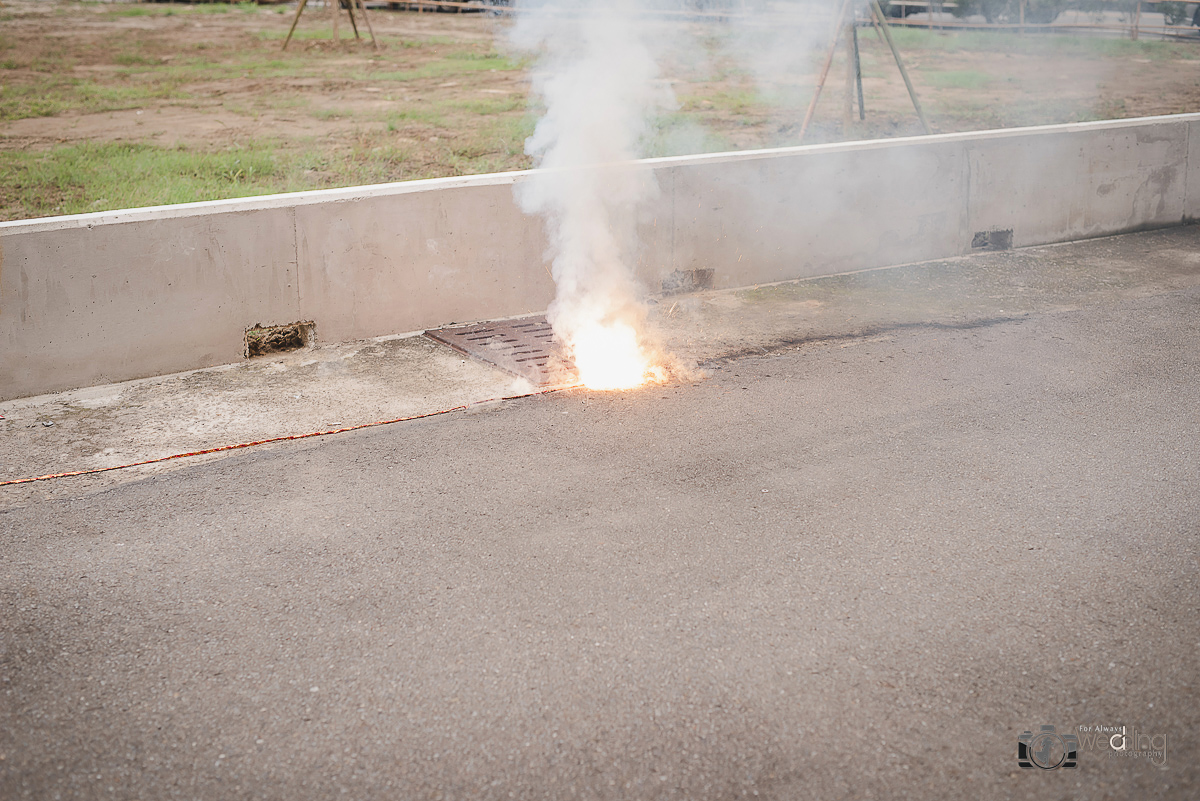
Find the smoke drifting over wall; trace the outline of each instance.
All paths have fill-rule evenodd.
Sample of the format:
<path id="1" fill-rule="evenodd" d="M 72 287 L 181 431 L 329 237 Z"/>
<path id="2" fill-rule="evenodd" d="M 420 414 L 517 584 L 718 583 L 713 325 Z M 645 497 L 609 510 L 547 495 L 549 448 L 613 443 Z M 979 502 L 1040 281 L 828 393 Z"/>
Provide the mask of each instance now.
<path id="1" fill-rule="evenodd" d="M 675 103 L 668 85 L 658 81 L 658 65 L 644 38 L 646 28 L 639 24 L 636 4 L 628 0 L 607 6 L 567 2 L 549 3 L 523 11 L 510 36 L 522 50 L 538 54 L 533 77 L 533 97 L 546 109 L 525 149 L 542 169 L 518 187 L 518 199 L 524 211 L 541 215 L 547 220 L 553 276 L 558 292 L 546 315 L 557 333 L 572 351 L 584 382 L 595 387 L 614 387 L 640 384 L 652 366 L 643 332 L 645 311 L 629 265 L 635 257 L 637 209 L 657 191 L 650 172 L 635 162 L 651 116 Z"/>
<path id="2" fill-rule="evenodd" d="M 549 321 L 573 354 L 586 384 L 593 386 L 636 385 L 659 366 L 644 326 L 646 310 L 631 268 L 637 259 L 637 215 L 658 192 L 651 172 L 635 160 L 647 155 L 648 142 L 664 145 L 658 122 L 677 105 L 670 83 L 661 76 L 660 64 L 689 65 L 692 72 L 716 70 L 715 59 L 735 61 L 767 86 L 801 72 L 815 35 L 791 16 L 785 25 L 768 25 L 754 16 L 718 44 L 693 28 L 649 12 L 662 11 L 654 0 L 616 0 L 610 3 L 549 0 L 542 3 L 523 3 L 515 25 L 508 31 L 509 43 L 533 58 L 532 101 L 543 113 L 525 147 L 540 170 L 518 186 L 517 198 L 523 210 L 546 219 L 556 296 L 548 311 Z M 671 132 L 685 146 L 690 130 Z"/>

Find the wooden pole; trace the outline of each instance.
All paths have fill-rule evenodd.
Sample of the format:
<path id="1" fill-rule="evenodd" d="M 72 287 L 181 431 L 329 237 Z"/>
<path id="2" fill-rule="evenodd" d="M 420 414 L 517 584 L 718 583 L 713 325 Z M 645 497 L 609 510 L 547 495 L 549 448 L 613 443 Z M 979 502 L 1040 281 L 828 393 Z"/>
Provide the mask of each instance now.
<path id="1" fill-rule="evenodd" d="M 924 113 L 899 52 L 895 45 L 887 22 L 877 0 L 870 0 L 872 9 L 878 20 L 887 42 L 891 50 L 923 128 L 926 134 L 930 134 L 931 130 L 925 117 Z"/>
<path id="2" fill-rule="evenodd" d="M 854 23 L 852 19 L 844 29 L 843 40 L 846 45 L 846 59 L 845 88 L 843 110 L 843 132 L 848 133 L 852 127 L 854 122 L 853 116 L 854 106 L 855 78 L 855 62 L 853 55 L 852 40 L 854 36 Z"/>
<path id="3" fill-rule="evenodd" d="M 805 115 L 798 138 L 798 143 L 802 142 L 813 117 L 818 100 L 829 73 L 835 51 L 838 38 L 846 11 L 850 4 L 851 0 L 843 0 L 838 12 L 833 29 L 833 34 L 829 49 L 815 87 L 813 95 Z"/>
<path id="4" fill-rule="evenodd" d="M 306 6 L 307 0 L 301 0 L 298 4 L 297 10 L 291 26 L 281 49 L 285 51 L 293 35 L 295 29 L 300 18 L 301 13 Z"/>
<path id="5" fill-rule="evenodd" d="M 332 13 L 332 18 L 333 36 L 335 43 L 340 43 L 339 19 L 340 11 L 340 0 L 324 0 L 329 5 Z"/>
<path id="6" fill-rule="evenodd" d="M 1137 4 L 1132 27 L 1132 40 L 1137 41 L 1139 37 L 1139 29 L 1142 4 L 1141 0 Z"/>
<path id="7" fill-rule="evenodd" d="M 884 37 L 883 36 L 882 31 L 876 18 L 873 12 L 870 16 L 871 21 L 876 33 L 879 40 L 883 41 Z"/>
<path id="8" fill-rule="evenodd" d="M 350 21 L 351 21 L 355 39 L 357 40 L 361 39 L 357 26 L 354 10 L 354 4 L 355 0 L 347 0 L 347 9 Z M 340 6 L 342 0 L 334 0 L 337 6 Z"/>
<path id="9" fill-rule="evenodd" d="M 374 49 L 378 50 L 379 46 L 373 31 L 373 27 L 369 19 L 365 6 L 365 0 L 358 0 L 362 17 L 366 24 L 371 38 L 372 44 Z"/>
<path id="10" fill-rule="evenodd" d="M 863 94 L 861 62 L 857 32 L 857 24 L 851 26 L 855 78 L 857 85 L 857 91 L 859 114 L 859 121 L 865 121 L 865 107 Z"/>

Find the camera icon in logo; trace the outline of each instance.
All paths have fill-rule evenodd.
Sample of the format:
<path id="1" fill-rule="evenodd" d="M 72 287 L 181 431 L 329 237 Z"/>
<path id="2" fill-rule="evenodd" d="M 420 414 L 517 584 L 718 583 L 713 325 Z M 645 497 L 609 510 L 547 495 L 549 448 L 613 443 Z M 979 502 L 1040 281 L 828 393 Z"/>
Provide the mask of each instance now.
<path id="1" fill-rule="evenodd" d="M 1078 737 L 1073 734 L 1058 734 L 1053 725 L 1042 725 L 1039 732 L 1025 731 L 1018 737 L 1018 765 L 1022 768 L 1049 770 L 1077 768 Z"/>

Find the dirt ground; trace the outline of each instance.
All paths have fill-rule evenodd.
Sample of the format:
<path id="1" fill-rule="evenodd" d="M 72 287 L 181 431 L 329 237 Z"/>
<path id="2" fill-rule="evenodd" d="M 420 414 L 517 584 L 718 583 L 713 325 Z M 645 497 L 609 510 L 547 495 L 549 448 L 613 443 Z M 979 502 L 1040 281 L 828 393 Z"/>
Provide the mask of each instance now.
<path id="1" fill-rule="evenodd" d="M 64 0 L 4 0 L 0 10 L 0 220 L 302 189 L 525 168 L 531 165 L 522 148 L 535 119 L 527 107 L 529 67 L 503 46 L 504 20 L 486 15 L 373 10 L 370 18 L 381 47 L 352 39 L 347 17 L 342 17 L 339 42 L 332 40 L 331 9 L 310 5 L 287 52 L 279 50 L 296 7 L 68 2 Z M 1200 111 L 1200 37 L 1193 43 L 1004 36 L 900 30 L 897 34 L 931 124 L 937 132 Z M 662 65 L 679 101 L 679 110 L 657 121 L 648 156 L 795 144 L 821 56 L 817 50 L 798 69 L 772 76 L 766 85 L 721 53 L 729 23 L 662 21 L 710 50 L 702 65 L 668 57 Z M 890 53 L 868 26 L 860 31 L 866 121 L 844 120 L 845 62 L 839 53 L 806 143 L 915 134 L 921 131 Z"/>

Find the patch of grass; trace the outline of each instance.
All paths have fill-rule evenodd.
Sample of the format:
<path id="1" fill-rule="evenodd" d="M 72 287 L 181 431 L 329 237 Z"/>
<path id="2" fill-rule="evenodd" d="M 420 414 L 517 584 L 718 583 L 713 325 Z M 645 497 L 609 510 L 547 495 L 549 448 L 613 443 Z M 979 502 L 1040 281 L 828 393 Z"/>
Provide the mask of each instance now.
<path id="1" fill-rule="evenodd" d="M 524 141 L 532 133 L 535 121 L 530 115 L 512 115 L 505 117 L 489 118 L 490 122 L 465 134 L 453 135 L 440 144 L 438 158 L 441 174 L 462 175 L 487 173 L 526 168 L 530 166 L 530 159 L 524 153 Z"/>
<path id="2" fill-rule="evenodd" d="M 739 87 L 720 89 L 693 86 L 683 89 L 677 96 L 679 110 L 686 113 L 709 114 L 726 111 L 736 114 L 760 114 L 781 103 L 773 90 Z"/>
<path id="3" fill-rule="evenodd" d="M 459 158 L 464 159 L 470 153 L 477 153 L 478 171 L 487 172 L 527 168 L 531 162 L 524 152 L 526 139 L 533 133 L 537 120 L 531 113 L 491 118 L 460 146 L 456 143 Z"/>
<path id="4" fill-rule="evenodd" d="M 68 72 L 73 68 L 74 64 L 73 60 L 64 56 L 58 55 L 47 56 L 45 55 L 39 55 L 30 63 L 30 69 L 37 72 L 54 73 Z"/>
<path id="5" fill-rule="evenodd" d="M 253 13 L 259 9 L 255 2 L 232 3 L 213 2 L 211 3 L 195 3 L 177 8 L 172 6 L 162 7 L 145 4 L 130 5 L 108 10 L 103 15 L 110 17 L 174 16 L 178 14 L 222 14 L 238 11 Z"/>
<path id="6" fill-rule="evenodd" d="M 284 54 L 275 56 L 249 57 L 226 60 L 204 56 L 194 56 L 165 63 L 154 59 L 124 67 L 117 72 L 124 76 L 142 76 L 151 82 L 178 85 L 191 82 L 211 81 L 214 75 L 245 75 L 252 78 L 276 78 L 309 77 L 319 73 L 320 63 L 299 55 Z"/>
<path id="7" fill-rule="evenodd" d="M 10 176 L 4 205 L 0 211 L 6 217 L 80 213 L 105 209 L 191 202 L 201 200 L 262 194 L 287 189 L 288 181 L 269 148 L 257 147 L 212 153 L 196 152 L 181 148 L 164 149 L 146 145 L 116 143 L 102 144 L 91 143 L 61 147 L 39 153 L 0 151 L 0 172 Z"/>
<path id="8" fill-rule="evenodd" d="M 1093 121 L 1099 119 L 1109 119 L 1127 116 L 1127 113 L 1100 114 L 1100 109 L 1091 103 L 1078 101 L 1074 102 L 1043 98 L 1029 98 L 1016 100 L 1010 105 L 997 111 L 1004 127 Z"/>
<path id="9" fill-rule="evenodd" d="M 1002 129 L 1012 127 L 1089 121 L 1099 119 L 1109 119 L 1124 116 L 1113 109 L 1101 110 L 1086 103 L 1042 98 L 1025 98 L 1001 105 L 977 98 L 959 99 L 942 98 L 931 105 L 930 112 L 935 123 L 949 120 L 957 131 L 966 122 L 972 130 Z"/>
<path id="10" fill-rule="evenodd" d="M 507 156 L 518 159 L 520 163 L 507 169 L 523 169 L 529 166 L 529 159 L 525 155 L 525 142 L 533 133 L 536 126 L 537 119 L 533 114 L 527 113 L 520 116 L 511 116 L 497 120 L 488 128 L 488 133 L 504 144 L 504 151 Z"/>
<path id="11" fill-rule="evenodd" d="M 463 50 L 451 52 L 445 55 L 445 58 L 454 60 L 467 61 L 485 61 L 501 59 L 504 57 L 498 53 L 493 51 Z"/>
<path id="12" fill-rule="evenodd" d="M 992 77 L 986 73 L 971 69 L 943 71 L 939 70 L 928 69 L 920 72 L 928 83 L 939 88 L 980 89 L 989 85 L 992 81 Z"/>
<path id="13" fill-rule="evenodd" d="M 698 115 L 686 112 L 675 112 L 660 115 L 652 121 L 648 131 L 640 143 L 640 153 L 646 157 L 661 157 L 697 153 L 714 152 L 729 149 L 728 140 L 723 136 L 704 127 L 701 123 Z"/>
<path id="14" fill-rule="evenodd" d="M 475 115 L 492 115 L 506 113 L 524 108 L 526 100 L 522 97 L 513 96 L 476 99 L 467 99 L 448 101 L 438 105 L 442 108 L 464 111 Z"/>
<path id="15" fill-rule="evenodd" d="M 35 117 L 56 115 L 72 107 L 76 87 L 79 81 L 65 78 L 48 78 L 30 83 L 14 83 L 0 87 L 0 120 L 11 120 Z"/>
<path id="16" fill-rule="evenodd" d="M 441 36 L 423 37 L 422 38 L 399 40 L 394 40 L 397 45 L 407 48 L 420 48 L 451 45 L 458 44 L 457 40 L 450 37 Z"/>
<path id="17" fill-rule="evenodd" d="M 109 86 L 88 82 L 80 82 L 75 88 L 84 110 L 91 111 L 103 111 L 133 108 L 155 99 L 178 99 L 187 97 L 186 93 L 169 84 L 136 85 L 132 86 Z"/>
<path id="18" fill-rule="evenodd" d="M 300 154 L 294 162 L 297 178 L 306 181 L 312 188 L 383 183 L 425 176 L 416 175 L 410 165 L 410 153 L 407 147 L 368 137 L 360 137 L 348 150 L 332 151 L 319 149 Z"/>
<path id="19" fill-rule="evenodd" d="M 108 17 L 132 17 L 155 16 L 162 15 L 162 11 L 156 8 L 145 5 L 133 5 L 113 9 L 106 11 L 104 15 Z"/>
<path id="20" fill-rule="evenodd" d="M 985 101 L 967 98 L 968 99 L 942 99 L 931 104 L 929 110 L 932 120 L 935 124 L 948 120 L 969 120 L 974 128 L 983 130 L 1003 127 L 1004 123 L 1002 116 Z"/>
<path id="21" fill-rule="evenodd" d="M 137 107 L 152 99 L 175 99 L 187 97 L 186 93 L 171 83 L 124 86 L 103 85 L 81 79 L 62 77 L 50 77 L 45 79 L 28 83 L 6 85 L 0 88 L 0 120 L 11 120 L 34 117 L 55 116 L 68 111 L 91 112 L 112 111 Z"/>
<path id="22" fill-rule="evenodd" d="M 1104 58 L 1123 57 L 1138 57 L 1164 60 L 1189 57 L 1195 52 L 1191 43 L 1101 37 L 1037 34 L 1020 35 L 997 31 L 967 31 L 941 32 L 896 26 L 892 30 L 897 46 L 903 51 L 937 51 L 948 52 L 971 51 L 1032 54 Z M 874 31 L 864 30 L 859 34 L 884 46 Z"/>
<path id="23" fill-rule="evenodd" d="M 418 123 L 434 127 L 442 128 L 448 126 L 447 118 L 437 109 L 422 104 L 422 106 L 402 107 L 386 112 L 382 119 L 387 125 L 389 131 L 398 130 L 411 123 Z"/>
<path id="24" fill-rule="evenodd" d="M 518 118 L 502 120 L 472 136 L 443 139 L 414 154 L 411 144 L 393 142 L 388 134 L 356 134 L 347 148 L 331 148 L 328 143 L 309 140 L 298 150 L 283 150 L 277 142 L 260 141 L 229 150 L 209 151 L 123 143 L 66 145 L 40 152 L 0 151 L 0 174 L 6 176 L 6 192 L 0 196 L 0 219 L 14 219 L 189 202 L 343 186 L 349 186 L 523 168 L 528 166 L 522 143 L 533 125 Z"/>
<path id="25" fill-rule="evenodd" d="M 301 110 L 307 107 L 311 104 L 311 98 L 307 96 L 299 94 L 293 95 L 275 95 L 264 99 L 263 103 L 264 107 L 274 110 L 281 111 Z"/>
<path id="26" fill-rule="evenodd" d="M 412 70 L 396 70 L 362 71 L 353 76 L 356 80 L 388 81 L 403 82 L 425 79 L 445 78 L 469 75 L 476 72 L 487 71 L 511 71 L 521 69 L 522 63 L 497 54 L 488 54 L 482 57 L 473 59 L 461 58 L 447 58 L 429 62 Z"/>
<path id="27" fill-rule="evenodd" d="M 287 67 L 289 62 L 281 58 L 274 58 L 254 59 L 246 58 L 234 60 L 222 59 L 218 54 L 211 55 L 195 56 L 179 60 L 162 70 L 167 73 L 190 79 L 202 78 L 214 73 L 225 72 L 244 71 L 259 67 L 266 67 L 270 65 Z"/>
<path id="28" fill-rule="evenodd" d="M 750 89 L 731 89 L 713 93 L 706 98 L 711 102 L 714 108 L 728 111 L 738 115 L 761 115 L 766 109 L 766 105 L 757 91 Z"/>
<path id="29" fill-rule="evenodd" d="M 124 66 L 147 65 L 156 65 L 161 63 L 161 59 L 149 56 L 136 52 L 123 52 L 116 55 L 113 59 L 114 63 Z"/>
<path id="30" fill-rule="evenodd" d="M 194 6 L 201 13 L 226 13 L 232 11 L 239 11 L 245 13 L 256 13 L 260 6 L 255 2 L 241 2 L 237 3 L 213 3 L 201 4 Z"/>
<path id="31" fill-rule="evenodd" d="M 316 27 L 298 27 L 292 34 L 292 41 L 307 41 L 324 39 L 332 40 L 332 25 L 320 25 Z M 287 38 L 287 30 L 266 30 L 257 32 L 255 36 L 261 40 L 270 41 L 281 41 Z M 352 30 L 348 36 L 353 39 Z M 347 32 L 341 32 L 344 39 Z M 350 28 L 347 22 L 346 27 Z"/>
<path id="32" fill-rule="evenodd" d="M 317 109 L 310 112 L 310 116 L 319 120 L 331 120 L 353 118 L 354 112 L 342 109 Z"/>

